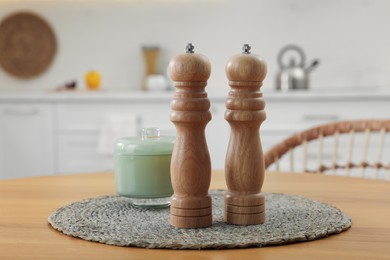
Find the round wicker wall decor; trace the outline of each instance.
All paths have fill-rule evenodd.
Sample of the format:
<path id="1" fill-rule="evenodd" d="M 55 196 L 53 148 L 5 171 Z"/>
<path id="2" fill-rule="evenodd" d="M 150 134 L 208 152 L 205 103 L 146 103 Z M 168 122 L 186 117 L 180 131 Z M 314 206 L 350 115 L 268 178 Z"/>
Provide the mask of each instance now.
<path id="1" fill-rule="evenodd" d="M 29 12 L 17 12 L 6 17 L 0 24 L 0 66 L 7 72 L 16 77 L 27 79 L 37 76 L 44 72 L 49 66 L 53 60 L 57 49 L 56 37 L 50 25 L 42 18 L 36 14 Z"/>

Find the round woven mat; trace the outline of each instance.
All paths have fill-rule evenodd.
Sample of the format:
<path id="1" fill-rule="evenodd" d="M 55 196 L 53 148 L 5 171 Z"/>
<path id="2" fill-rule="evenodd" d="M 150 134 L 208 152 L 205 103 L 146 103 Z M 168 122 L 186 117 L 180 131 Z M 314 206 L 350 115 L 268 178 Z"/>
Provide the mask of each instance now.
<path id="1" fill-rule="evenodd" d="M 53 31 L 49 24 L 42 18 L 34 13 L 26 12 L 19 12 L 6 17 L 0 24 L 0 64 L 3 68 L 6 71 L 14 76 L 21 78 L 30 78 L 38 75 L 42 73 L 48 68 L 54 57 L 57 48 L 56 39 Z"/>
<path id="2" fill-rule="evenodd" d="M 151 248 L 189 249 L 258 247 L 285 244 L 294 242 L 309 241 L 342 232 L 351 226 L 351 220 L 344 213 L 330 205 L 311 200 L 306 198 L 281 194 L 265 193 L 266 201 L 266 221 L 263 225 L 242 226 L 230 225 L 223 222 L 223 197 L 224 191 L 214 190 L 210 192 L 213 199 L 213 224 L 210 228 L 194 229 L 178 229 L 169 225 L 169 208 L 161 209 L 141 209 L 133 207 L 129 199 L 116 196 L 107 196 L 88 199 L 70 204 L 57 210 L 48 219 L 50 224 L 56 229 L 68 235 L 81 238 L 86 240 L 95 241 L 112 245 Z"/>

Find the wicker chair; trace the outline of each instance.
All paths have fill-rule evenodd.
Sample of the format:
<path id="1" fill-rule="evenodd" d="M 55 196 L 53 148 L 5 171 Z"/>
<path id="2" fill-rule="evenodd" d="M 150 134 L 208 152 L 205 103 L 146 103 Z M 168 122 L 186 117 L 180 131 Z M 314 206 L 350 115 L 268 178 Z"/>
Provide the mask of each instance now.
<path id="1" fill-rule="evenodd" d="M 269 170 L 311 172 L 371 178 L 377 178 L 390 180 L 390 140 L 385 139 L 386 135 L 390 133 L 390 120 L 361 120 L 357 121 L 350 121 L 336 122 L 318 126 L 295 134 L 269 149 L 265 154 L 265 168 Z M 387 161 L 382 161 L 383 156 L 387 156 Z M 283 155 L 290 154 L 288 159 Z M 285 166 L 289 167 L 285 170 L 281 168 Z M 298 166 L 299 160 L 300 169 Z"/>

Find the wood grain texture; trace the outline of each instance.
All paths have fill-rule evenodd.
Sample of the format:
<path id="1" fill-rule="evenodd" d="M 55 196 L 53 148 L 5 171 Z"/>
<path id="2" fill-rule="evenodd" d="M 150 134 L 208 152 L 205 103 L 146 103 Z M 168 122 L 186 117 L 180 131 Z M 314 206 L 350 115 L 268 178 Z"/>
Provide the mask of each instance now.
<path id="1" fill-rule="evenodd" d="M 239 54 L 232 57 L 228 62 L 226 66 L 226 72 L 231 88 L 226 103 L 225 119 L 228 121 L 231 128 L 231 133 L 226 157 L 225 166 L 226 181 L 228 190 L 225 196 L 225 221 L 232 224 L 243 225 L 260 224 L 265 222 L 265 214 L 264 210 L 257 210 L 264 207 L 264 197 L 261 193 L 261 189 L 264 179 L 264 161 L 259 132 L 260 125 L 264 121 L 266 116 L 264 110 L 265 105 L 260 88 L 266 73 L 266 63 L 258 56 L 250 54 Z M 251 208 L 248 213 L 248 207 Z"/>
<path id="2" fill-rule="evenodd" d="M 274 247 L 240 249 L 230 250 L 176 250 L 132 248 L 110 246 L 67 236 L 51 228 L 47 221 L 48 216 L 60 207 L 82 199 L 115 193 L 115 181 L 113 173 L 100 173 L 98 174 L 84 174 L 29 178 L 0 181 L 0 259 L 141 259 L 287 259 L 315 259 L 319 260 L 338 259 L 387 259 L 390 254 L 390 223 L 388 219 L 390 212 L 390 183 L 385 181 L 325 175 L 278 173 L 267 174 L 262 191 L 304 196 L 316 200 L 334 205 L 352 218 L 352 228 L 338 235 L 314 241 Z M 213 171 L 210 188 L 215 189 L 226 189 L 223 171 Z"/>
<path id="3" fill-rule="evenodd" d="M 205 135 L 205 128 L 207 124 L 211 119 L 210 106 L 210 102 L 205 91 L 205 87 L 211 72 L 211 67 L 207 58 L 200 54 L 190 53 L 186 53 L 173 58 L 168 67 L 168 72 L 176 87 L 176 92 L 171 103 L 171 121 L 175 124 L 176 130 L 176 139 L 172 155 L 171 164 L 171 178 L 174 191 L 171 201 L 171 212 L 170 223 L 174 226 L 180 228 L 196 228 L 207 227 L 212 224 L 212 217 L 211 198 L 208 194 L 211 176 L 211 162 Z"/>

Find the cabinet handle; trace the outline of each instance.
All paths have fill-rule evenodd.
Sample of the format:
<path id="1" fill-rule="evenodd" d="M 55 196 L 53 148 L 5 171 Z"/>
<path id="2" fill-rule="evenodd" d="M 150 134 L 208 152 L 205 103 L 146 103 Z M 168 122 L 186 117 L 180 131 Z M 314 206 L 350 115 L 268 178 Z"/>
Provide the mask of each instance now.
<path id="1" fill-rule="evenodd" d="M 338 121 L 340 119 L 339 115 L 335 114 L 307 114 L 302 116 L 305 121 Z"/>
<path id="2" fill-rule="evenodd" d="M 5 108 L 3 111 L 4 114 L 9 115 L 18 115 L 22 116 L 27 115 L 34 115 L 38 114 L 38 109 L 36 108 Z"/>

